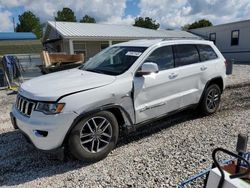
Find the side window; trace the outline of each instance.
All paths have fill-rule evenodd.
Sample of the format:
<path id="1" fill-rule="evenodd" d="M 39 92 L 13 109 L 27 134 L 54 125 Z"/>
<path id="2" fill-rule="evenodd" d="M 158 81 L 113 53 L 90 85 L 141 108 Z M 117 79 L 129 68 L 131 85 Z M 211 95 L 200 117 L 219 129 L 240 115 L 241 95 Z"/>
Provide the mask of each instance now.
<path id="1" fill-rule="evenodd" d="M 146 62 L 153 62 L 157 64 L 159 68 L 159 70 L 164 70 L 175 67 L 174 66 L 174 60 L 173 56 L 172 47 L 170 46 L 163 46 L 165 47 L 161 47 L 152 52 L 145 61 Z"/>
<path id="2" fill-rule="evenodd" d="M 197 45 L 197 47 L 199 51 L 200 56 L 200 60 L 203 62 L 204 61 L 216 59 L 218 57 L 217 55 L 214 51 L 211 46 L 207 45 L 206 45 L 201 44 Z"/>
<path id="3" fill-rule="evenodd" d="M 231 37 L 231 46 L 234 46 L 239 44 L 239 30 L 234 30 L 233 32 L 232 30 Z"/>
<path id="4" fill-rule="evenodd" d="M 216 33 L 210 33 L 209 36 L 209 40 L 214 42 L 215 45 L 216 43 Z"/>
<path id="5" fill-rule="evenodd" d="M 192 64 L 200 62 L 199 61 L 199 55 L 197 50 L 195 46 L 196 45 L 188 44 L 184 44 L 182 45 L 176 45 L 174 46 L 175 62 L 176 67 Z"/>

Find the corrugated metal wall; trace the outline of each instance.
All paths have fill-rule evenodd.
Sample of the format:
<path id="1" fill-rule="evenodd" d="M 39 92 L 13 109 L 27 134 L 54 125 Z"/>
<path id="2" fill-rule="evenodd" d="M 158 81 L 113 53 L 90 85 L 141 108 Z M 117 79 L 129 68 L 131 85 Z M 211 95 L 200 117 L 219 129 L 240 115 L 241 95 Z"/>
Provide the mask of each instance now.
<path id="1" fill-rule="evenodd" d="M 0 41 L 0 55 L 9 54 L 20 54 L 37 53 L 41 53 L 41 52 L 43 48 L 40 40 L 19 40 L 15 41 Z"/>

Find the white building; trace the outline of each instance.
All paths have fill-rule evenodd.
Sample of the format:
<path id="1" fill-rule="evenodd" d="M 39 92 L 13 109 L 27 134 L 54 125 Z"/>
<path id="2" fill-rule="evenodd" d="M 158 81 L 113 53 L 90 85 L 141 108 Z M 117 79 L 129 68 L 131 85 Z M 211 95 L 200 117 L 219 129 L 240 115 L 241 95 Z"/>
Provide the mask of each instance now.
<path id="1" fill-rule="evenodd" d="M 209 40 L 213 41 L 225 57 L 225 58 L 229 60 L 234 59 L 235 61 L 249 63 L 250 61 L 250 20 L 244 20 L 246 21 L 242 21 L 230 23 L 219 25 L 214 26 L 195 29 L 190 30 L 190 32 L 197 35 Z"/>
<path id="2" fill-rule="evenodd" d="M 63 22 L 48 21 L 46 29 L 43 38 L 43 44 L 44 42 L 50 51 L 64 52 L 70 54 L 80 53 L 84 53 L 86 58 L 87 59 L 91 57 L 103 49 L 113 44 L 126 41 L 138 39 L 150 39 L 163 38 L 167 39 L 178 38 L 201 38 L 197 36 L 185 31 L 155 30 L 125 25 L 117 25 L 89 23 Z"/>

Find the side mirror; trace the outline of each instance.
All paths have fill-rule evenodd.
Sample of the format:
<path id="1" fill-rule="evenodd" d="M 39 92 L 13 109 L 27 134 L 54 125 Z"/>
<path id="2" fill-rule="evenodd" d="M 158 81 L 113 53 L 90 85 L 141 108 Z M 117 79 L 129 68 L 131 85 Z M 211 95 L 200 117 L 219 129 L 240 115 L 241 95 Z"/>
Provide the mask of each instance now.
<path id="1" fill-rule="evenodd" d="M 159 71 L 158 65 L 156 63 L 150 62 L 145 62 L 142 66 L 140 71 L 138 71 L 136 75 L 140 76 L 144 75 L 148 75 L 152 73 L 158 73 Z"/>

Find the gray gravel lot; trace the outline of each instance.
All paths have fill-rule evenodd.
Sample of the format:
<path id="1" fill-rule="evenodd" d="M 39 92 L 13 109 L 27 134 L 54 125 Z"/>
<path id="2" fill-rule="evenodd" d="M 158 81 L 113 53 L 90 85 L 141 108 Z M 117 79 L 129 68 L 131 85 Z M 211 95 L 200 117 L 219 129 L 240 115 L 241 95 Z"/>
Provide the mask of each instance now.
<path id="1" fill-rule="evenodd" d="M 58 161 L 54 156 L 37 151 L 33 146 L 29 145 L 18 131 L 14 131 L 10 123 L 9 114 L 11 106 L 15 99 L 15 95 L 7 95 L 7 91 L 0 91 L 0 186 L 27 187 L 176 187 L 179 182 L 210 166 L 212 163 L 211 154 L 213 149 L 220 146 L 234 151 L 238 133 L 243 132 L 248 132 L 250 125 L 250 66 L 246 65 L 236 65 L 234 68 L 234 74 L 228 78 L 229 87 L 225 91 L 222 98 L 221 108 L 216 114 L 206 117 L 202 117 L 192 111 L 188 110 L 149 125 L 126 137 L 121 138 L 116 149 L 105 159 L 94 164 L 87 164 L 72 160 L 65 162 Z M 198 187 L 201 186 L 197 184 L 192 187 Z"/>

